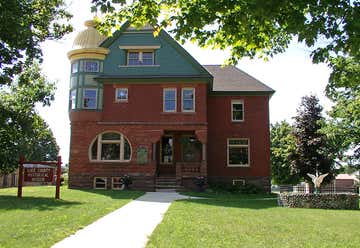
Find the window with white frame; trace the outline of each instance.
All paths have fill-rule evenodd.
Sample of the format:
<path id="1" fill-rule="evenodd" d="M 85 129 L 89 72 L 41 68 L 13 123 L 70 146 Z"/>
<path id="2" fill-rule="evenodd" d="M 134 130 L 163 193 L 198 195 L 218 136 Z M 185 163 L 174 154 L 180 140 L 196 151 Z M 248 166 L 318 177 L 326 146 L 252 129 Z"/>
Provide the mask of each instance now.
<path id="1" fill-rule="evenodd" d="M 152 51 L 133 51 L 129 50 L 127 54 L 128 61 L 127 62 L 128 65 L 154 65 L 154 52 Z"/>
<path id="2" fill-rule="evenodd" d="M 106 189 L 107 187 L 107 178 L 105 177 L 94 177 L 94 188 L 97 189 Z"/>
<path id="3" fill-rule="evenodd" d="M 90 89 L 88 88 L 83 90 L 83 108 L 86 109 L 96 109 L 97 105 L 97 89 Z"/>
<path id="4" fill-rule="evenodd" d="M 163 111 L 166 112 L 176 112 L 177 100 L 176 101 L 177 95 L 176 97 L 177 93 L 176 88 L 167 88 L 163 90 Z"/>
<path id="5" fill-rule="evenodd" d="M 183 88 L 182 91 L 182 111 L 185 112 L 195 112 L 195 89 L 193 88 Z"/>
<path id="6" fill-rule="evenodd" d="M 76 107 L 76 93 L 77 93 L 76 89 L 72 90 L 71 89 L 70 96 L 70 107 L 71 109 L 75 109 Z"/>
<path id="7" fill-rule="evenodd" d="M 126 88 L 116 88 L 115 93 L 115 101 L 118 102 L 127 102 L 128 100 L 128 89 Z"/>
<path id="8" fill-rule="evenodd" d="M 249 139 L 243 138 L 231 138 L 229 139 L 228 140 L 227 148 L 228 158 L 228 166 L 233 167 L 231 166 L 236 167 L 236 166 L 241 167 L 246 167 L 250 165 L 249 158 Z"/>
<path id="9" fill-rule="evenodd" d="M 237 122 L 244 121 L 244 104 L 242 100 L 233 100 L 231 103 L 231 117 L 233 122 Z"/>
<path id="10" fill-rule="evenodd" d="M 100 70 L 100 65 L 99 61 L 85 60 L 84 63 L 84 72 L 99 72 Z"/>
<path id="11" fill-rule="evenodd" d="M 130 144 L 126 138 L 121 133 L 113 132 L 104 132 L 106 133 L 99 134 L 91 145 L 90 148 L 90 160 L 97 161 L 107 161 L 126 162 L 130 161 L 131 155 L 131 149 Z"/>

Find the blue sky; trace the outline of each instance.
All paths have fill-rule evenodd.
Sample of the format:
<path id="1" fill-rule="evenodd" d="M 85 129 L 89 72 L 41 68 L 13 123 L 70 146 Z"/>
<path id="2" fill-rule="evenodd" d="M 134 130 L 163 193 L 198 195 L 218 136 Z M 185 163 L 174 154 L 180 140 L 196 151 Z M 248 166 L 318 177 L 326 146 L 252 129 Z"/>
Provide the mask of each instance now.
<path id="1" fill-rule="evenodd" d="M 327 110 L 331 104 L 324 95 L 325 87 L 327 83 L 330 72 L 329 68 L 323 64 L 312 64 L 309 54 L 309 49 L 302 45 L 294 42 L 285 53 L 276 56 L 268 61 L 244 59 L 239 62 L 238 67 L 269 86 L 276 91 L 270 101 L 270 119 L 271 123 L 283 120 L 291 121 L 301 100 L 302 96 L 314 94 L 320 98 L 320 102 Z M 85 29 L 84 22 L 94 16 L 90 12 L 90 4 L 91 0 L 73 1 L 68 0 L 69 10 L 74 16 L 70 23 L 74 26 L 74 32 L 66 36 L 61 41 L 47 41 L 42 45 L 44 57 L 44 62 L 42 67 L 49 80 L 57 82 L 57 89 L 54 102 L 51 107 L 37 107 L 40 114 L 47 122 L 52 130 L 60 147 L 60 155 L 62 156 L 64 163 L 68 163 L 69 151 L 70 129 L 68 114 L 68 102 L 70 70 L 70 64 L 66 54 L 71 50 L 72 42 L 79 31 Z M 183 46 L 192 56 L 202 64 L 222 64 L 227 56 L 227 52 L 202 49 L 191 43 L 187 43 Z"/>

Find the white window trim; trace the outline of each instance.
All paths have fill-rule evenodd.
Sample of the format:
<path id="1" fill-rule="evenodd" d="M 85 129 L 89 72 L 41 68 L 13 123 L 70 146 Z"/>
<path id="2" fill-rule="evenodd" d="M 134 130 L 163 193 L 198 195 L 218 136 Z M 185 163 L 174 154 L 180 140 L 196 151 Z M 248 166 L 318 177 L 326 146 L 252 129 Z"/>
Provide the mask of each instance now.
<path id="1" fill-rule="evenodd" d="M 234 186 L 238 184 L 236 183 L 241 183 L 243 187 L 244 185 L 245 187 L 246 182 L 245 179 L 233 179 L 232 181 L 232 185 L 234 185 Z"/>
<path id="2" fill-rule="evenodd" d="M 155 65 L 155 61 L 154 56 L 155 58 L 155 54 L 154 50 L 127 50 L 127 66 L 153 66 Z M 139 54 L 139 61 L 142 62 L 143 53 L 146 52 L 151 52 L 152 54 L 152 64 L 148 65 L 141 65 L 143 64 L 136 65 L 130 65 L 129 62 L 129 53 L 132 52 L 138 52 Z"/>
<path id="3" fill-rule="evenodd" d="M 196 104 L 195 105 L 196 99 L 196 93 L 195 88 L 191 87 L 186 87 L 188 88 L 182 88 L 182 96 L 181 94 L 182 99 L 181 100 L 182 112 L 188 112 L 190 113 L 195 112 L 195 108 Z M 193 90 L 193 109 L 191 110 L 184 110 L 184 91 L 186 90 Z"/>
<path id="4" fill-rule="evenodd" d="M 244 122 L 245 117 L 244 106 L 244 101 L 242 100 L 232 100 L 231 103 L 231 121 L 234 122 Z M 242 104 L 242 111 L 243 115 L 241 120 L 234 120 L 233 113 L 233 105 L 235 104 Z"/>
<path id="5" fill-rule="evenodd" d="M 116 88 L 115 93 L 115 102 L 128 102 L 128 96 L 129 98 L 128 93 L 128 88 Z M 125 90 L 126 92 L 126 99 L 119 99 L 117 98 L 118 94 L 119 89 L 120 90 Z"/>
<path id="6" fill-rule="evenodd" d="M 164 88 L 163 91 L 163 112 L 170 113 L 176 113 L 177 111 L 177 89 L 175 88 Z M 166 110 L 165 105 L 166 100 L 165 97 L 166 94 L 164 93 L 167 91 L 175 91 L 175 109 L 173 110 Z"/>
<path id="7" fill-rule="evenodd" d="M 107 178 L 105 177 L 94 177 L 93 182 L 93 188 L 95 189 L 99 189 L 106 190 L 107 188 Z M 96 187 L 96 179 L 99 179 L 98 178 L 102 179 L 106 182 L 105 183 L 104 187 L 105 186 L 104 188 L 100 188 Z"/>
<path id="8" fill-rule="evenodd" d="M 98 93 L 98 89 L 94 88 L 84 88 L 83 91 L 82 100 L 81 98 L 82 102 L 82 108 L 85 109 L 97 109 L 97 103 Z M 87 107 L 84 106 L 85 92 L 87 90 L 92 90 L 96 91 L 95 104 L 95 108 L 91 108 Z"/>
<path id="9" fill-rule="evenodd" d="M 127 163 L 131 161 L 132 153 L 132 147 L 130 141 L 125 137 L 128 142 L 130 146 L 130 158 L 125 160 L 124 157 L 124 146 L 125 148 L 124 141 L 124 136 L 123 134 L 116 131 L 107 131 L 97 135 L 90 144 L 88 154 L 90 162 L 95 162 L 108 163 L 108 162 L 112 163 L 116 163 L 120 162 L 123 163 Z M 102 144 L 118 144 L 116 143 L 120 143 L 120 159 L 118 160 L 102 160 L 101 157 L 102 148 Z M 107 140 L 103 141 L 101 136 L 105 133 L 116 133 L 120 135 L 120 140 Z M 92 159 L 92 149 L 91 149 L 94 144 L 94 143 L 97 139 L 97 155 L 96 159 Z"/>
<path id="10" fill-rule="evenodd" d="M 227 166 L 230 167 L 250 167 L 250 139 L 248 138 L 228 138 L 227 141 Z M 229 164 L 229 150 L 230 146 L 233 147 L 247 147 L 248 149 L 248 164 Z M 229 145 L 229 141 L 232 140 L 240 140 L 238 139 L 243 140 L 247 140 L 248 142 L 248 144 L 246 145 Z"/>

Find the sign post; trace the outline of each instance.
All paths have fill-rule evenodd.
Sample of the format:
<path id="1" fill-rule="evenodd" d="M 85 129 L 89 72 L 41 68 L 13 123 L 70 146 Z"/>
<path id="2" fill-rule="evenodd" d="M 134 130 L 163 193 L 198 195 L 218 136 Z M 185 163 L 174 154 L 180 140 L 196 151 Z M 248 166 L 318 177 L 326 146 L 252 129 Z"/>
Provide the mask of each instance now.
<path id="1" fill-rule="evenodd" d="M 19 162 L 18 190 L 18 195 L 17 193 L 18 198 L 22 198 L 22 192 L 23 182 L 53 182 L 54 174 L 55 169 L 56 171 L 56 182 L 55 180 L 56 187 L 55 198 L 60 200 L 60 187 L 61 179 L 60 181 L 61 173 L 61 157 L 59 156 L 57 157 L 57 161 L 23 161 L 25 160 L 23 156 L 21 156 Z M 25 166 L 25 171 L 24 169 Z"/>
<path id="2" fill-rule="evenodd" d="M 60 199 L 60 185 L 61 179 L 60 181 L 61 171 L 61 158 L 59 155 L 57 158 L 57 165 L 56 182 L 56 192 L 55 197 L 56 199 Z"/>
<path id="3" fill-rule="evenodd" d="M 23 176 L 23 171 L 24 157 L 22 156 L 20 156 L 19 164 L 18 175 L 18 190 L 17 197 L 20 198 L 22 197 L 22 192 Z"/>

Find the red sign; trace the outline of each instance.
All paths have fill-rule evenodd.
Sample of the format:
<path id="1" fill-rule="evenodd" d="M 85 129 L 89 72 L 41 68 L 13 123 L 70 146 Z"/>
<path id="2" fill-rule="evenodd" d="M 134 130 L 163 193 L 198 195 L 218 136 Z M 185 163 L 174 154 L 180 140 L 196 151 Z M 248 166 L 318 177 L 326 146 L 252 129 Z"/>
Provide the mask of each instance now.
<path id="1" fill-rule="evenodd" d="M 24 168 L 24 181 L 27 182 L 51 182 L 53 181 L 54 173 L 54 168 Z"/>

